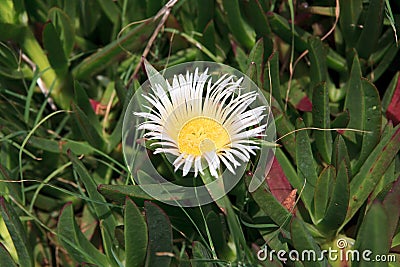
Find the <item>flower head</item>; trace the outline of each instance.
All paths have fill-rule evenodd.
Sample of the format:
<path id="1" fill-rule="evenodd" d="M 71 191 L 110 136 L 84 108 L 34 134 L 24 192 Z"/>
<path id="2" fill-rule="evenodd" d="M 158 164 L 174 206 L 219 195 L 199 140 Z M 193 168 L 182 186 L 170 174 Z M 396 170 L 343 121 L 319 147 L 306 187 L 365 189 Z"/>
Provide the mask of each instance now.
<path id="1" fill-rule="evenodd" d="M 234 76 L 224 75 L 215 82 L 207 72 L 199 73 L 197 68 L 194 73 L 187 72 L 185 76 L 181 74 L 173 78 L 172 85 L 166 80 L 167 89 L 158 84 L 152 85 L 152 93 L 143 96 L 149 104 L 145 106 L 148 112 L 136 112 L 135 115 L 148 119 L 139 126 L 139 130 L 146 130 L 144 137 L 156 141 L 151 145 L 158 145 L 154 153 L 164 153 L 176 156 L 173 162 L 175 171 L 182 167 L 184 177 L 193 169 L 195 176 L 205 168 L 209 168 L 211 175 L 218 178 L 218 171 L 221 167 L 221 162 L 230 172 L 235 173 L 235 168 L 248 161 L 251 154 L 255 154 L 255 150 L 259 149 L 259 143 L 255 138 L 262 135 L 267 125 L 261 123 L 264 117 L 265 106 L 249 108 L 258 96 L 257 92 L 243 92 L 241 85 L 243 78 L 238 79 Z"/>

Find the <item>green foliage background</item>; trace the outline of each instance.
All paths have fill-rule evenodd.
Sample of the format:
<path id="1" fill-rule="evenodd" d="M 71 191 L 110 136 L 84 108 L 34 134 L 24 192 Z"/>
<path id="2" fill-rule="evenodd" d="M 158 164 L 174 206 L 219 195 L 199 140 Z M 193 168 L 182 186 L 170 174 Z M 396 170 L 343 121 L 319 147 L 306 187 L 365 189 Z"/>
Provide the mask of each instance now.
<path id="1" fill-rule="evenodd" d="M 79 265 L 116 266 L 400 266 L 400 185 L 399 178 L 400 110 L 395 103 L 400 103 L 399 50 L 397 39 L 400 22 L 400 3 L 393 0 L 318 0 L 314 1 L 246 0 L 182 0 L 169 2 L 152 0 L 0 0 L 0 195 L 0 260 L 1 266 L 75 266 Z M 252 163 L 238 186 L 224 199 L 202 207 L 186 208 L 167 206 L 152 199 L 132 183 L 121 153 L 121 133 L 123 114 L 130 98 L 146 77 L 140 66 L 142 55 L 159 70 L 187 61 L 204 60 L 227 64 L 247 74 L 263 91 L 267 97 L 272 96 L 272 108 L 279 138 L 274 171 L 259 189 L 251 193 L 246 189 L 253 170 Z M 312 250 L 318 253 L 327 248 L 337 249 L 337 240 L 347 241 L 347 250 L 371 250 L 374 255 L 394 256 L 395 262 L 342 261 L 325 258 L 319 261 L 283 261 L 276 256 L 261 261 L 257 259 L 257 253 L 266 244 L 269 250 L 299 251 Z M 168 176 L 167 164 L 161 160 L 158 167 Z M 291 191 L 293 198 L 286 199 L 288 210 L 277 197 L 287 198 Z M 273 188 L 279 182 L 286 183 L 284 190 Z M 340 130 L 320 131 L 315 128 Z"/>

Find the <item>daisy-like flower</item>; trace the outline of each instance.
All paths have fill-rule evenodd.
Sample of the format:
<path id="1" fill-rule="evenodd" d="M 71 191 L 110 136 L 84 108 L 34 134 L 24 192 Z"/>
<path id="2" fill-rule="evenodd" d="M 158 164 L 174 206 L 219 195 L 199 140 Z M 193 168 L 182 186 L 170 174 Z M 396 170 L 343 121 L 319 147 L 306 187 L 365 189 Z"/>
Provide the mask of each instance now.
<path id="1" fill-rule="evenodd" d="M 222 163 L 230 172 L 235 173 L 235 168 L 248 161 L 259 147 L 259 143 L 256 138 L 262 136 L 265 131 L 267 125 L 260 124 L 265 116 L 266 106 L 261 106 L 251 109 L 250 106 L 258 96 L 257 92 L 243 92 L 241 85 L 243 78 L 235 80 L 235 76 L 224 75 L 213 83 L 212 78 L 206 71 L 201 73 L 196 69 L 194 73 L 187 72 L 185 76 L 181 74 L 173 78 L 172 85 L 166 80 L 167 89 L 158 84 L 152 86 L 152 93 L 142 96 L 148 101 L 149 105 L 145 107 L 149 112 L 136 112 L 135 115 L 148 119 L 137 128 L 146 131 L 144 137 L 150 140 L 157 140 L 151 145 L 158 145 L 154 153 L 162 153 L 171 154 L 177 157 L 173 162 L 175 171 L 182 167 L 184 177 L 192 170 L 196 178 L 198 172 L 203 173 L 203 169 L 208 167 L 212 176 L 217 177 Z"/>

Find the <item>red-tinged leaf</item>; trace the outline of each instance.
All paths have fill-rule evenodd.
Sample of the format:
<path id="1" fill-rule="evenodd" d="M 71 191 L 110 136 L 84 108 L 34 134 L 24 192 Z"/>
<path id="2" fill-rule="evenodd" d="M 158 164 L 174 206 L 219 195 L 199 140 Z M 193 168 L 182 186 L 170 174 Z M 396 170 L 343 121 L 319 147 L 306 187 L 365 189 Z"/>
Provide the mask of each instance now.
<path id="1" fill-rule="evenodd" d="M 275 156 L 270 170 L 266 178 L 266 181 L 268 185 L 271 192 L 277 200 L 281 203 L 289 196 L 292 190 L 292 188 L 288 180 L 285 175 L 283 170 Z"/>
<path id="2" fill-rule="evenodd" d="M 391 189 L 388 193 L 383 201 L 383 205 L 387 213 L 391 215 L 388 218 L 388 223 L 386 227 L 388 228 L 388 232 L 390 240 L 392 240 L 392 238 L 396 233 L 397 226 L 399 221 L 400 213 L 400 211 L 398 207 L 400 206 L 400 175 L 399 177 L 393 184 L 393 185 Z"/>
<path id="3" fill-rule="evenodd" d="M 299 102 L 296 106 L 296 109 L 300 111 L 307 112 L 311 112 L 312 110 L 312 104 L 310 100 L 307 96 L 304 96 Z"/>
<path id="4" fill-rule="evenodd" d="M 387 109 L 386 114 L 387 118 L 392 121 L 394 125 L 396 125 L 400 123 L 400 75 L 399 78 L 397 82 L 396 88 L 395 90 L 392 98 Z"/>

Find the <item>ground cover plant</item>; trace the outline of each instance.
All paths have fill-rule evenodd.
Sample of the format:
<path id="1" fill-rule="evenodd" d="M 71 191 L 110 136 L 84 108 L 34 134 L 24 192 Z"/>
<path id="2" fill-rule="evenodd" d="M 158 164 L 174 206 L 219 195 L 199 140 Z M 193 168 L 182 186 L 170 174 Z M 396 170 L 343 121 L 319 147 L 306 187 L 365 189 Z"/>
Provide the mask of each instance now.
<path id="1" fill-rule="evenodd" d="M 314 1 L 272 0 L 144 0 L 6 0 L 0 3 L 0 266 L 7 266 L 294 266 L 400 266 L 400 156 L 400 63 L 398 35 L 400 22 L 400 2 L 393 0 L 318 0 Z M 207 61 L 226 64 L 246 74 L 260 89 L 271 105 L 277 136 L 275 142 L 261 144 L 276 148 L 271 170 L 256 190 L 249 190 L 250 181 L 256 172 L 257 156 L 252 156 L 240 181 L 225 197 L 203 206 L 183 207 L 165 204 L 145 193 L 132 176 L 124 160 L 122 145 L 123 119 L 130 99 L 147 79 L 145 64 L 154 72 L 189 61 Z M 161 156 L 153 156 L 153 164 L 163 176 L 174 182 L 180 182 L 170 163 Z M 187 183 L 202 184 L 213 177 L 206 174 L 201 177 L 185 177 Z M 155 148 L 147 145 L 147 150 L 152 156 Z"/>

